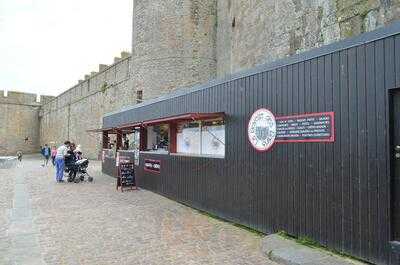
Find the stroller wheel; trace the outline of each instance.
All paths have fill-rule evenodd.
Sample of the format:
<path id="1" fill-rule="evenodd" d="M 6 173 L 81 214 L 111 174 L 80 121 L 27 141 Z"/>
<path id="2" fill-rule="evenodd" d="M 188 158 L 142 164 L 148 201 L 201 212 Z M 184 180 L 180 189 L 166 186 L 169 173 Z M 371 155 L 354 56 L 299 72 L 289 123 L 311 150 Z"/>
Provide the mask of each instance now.
<path id="1" fill-rule="evenodd" d="M 88 177 L 88 181 L 91 182 L 93 181 L 93 177 Z"/>
<path id="2" fill-rule="evenodd" d="M 84 181 L 84 176 L 82 174 L 80 177 L 81 182 L 82 181 Z"/>
<path id="3" fill-rule="evenodd" d="M 79 183 L 80 181 L 80 179 L 79 178 L 75 178 L 74 183 Z"/>
<path id="4" fill-rule="evenodd" d="M 68 177 L 67 180 L 67 182 L 73 182 L 73 178 Z"/>

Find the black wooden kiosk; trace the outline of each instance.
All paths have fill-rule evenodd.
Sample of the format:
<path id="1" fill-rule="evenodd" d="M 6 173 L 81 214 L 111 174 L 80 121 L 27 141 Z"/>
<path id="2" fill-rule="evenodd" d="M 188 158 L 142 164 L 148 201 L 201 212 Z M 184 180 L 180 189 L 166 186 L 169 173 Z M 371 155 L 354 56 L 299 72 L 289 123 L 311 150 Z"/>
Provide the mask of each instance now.
<path id="1" fill-rule="evenodd" d="M 140 151 L 135 171 L 139 187 L 153 191 L 188 205 L 267 233 L 283 230 L 294 236 L 306 236 L 332 249 L 378 264 L 400 264 L 396 249 L 400 236 L 400 135 L 400 23 L 395 23 L 382 29 L 256 68 L 251 71 L 237 74 L 229 78 L 182 90 L 105 116 L 102 123 L 105 142 L 110 133 L 123 134 L 123 130 L 136 128 L 140 135 Z M 103 158 L 103 172 L 112 175 L 116 174 L 115 159 Z"/>

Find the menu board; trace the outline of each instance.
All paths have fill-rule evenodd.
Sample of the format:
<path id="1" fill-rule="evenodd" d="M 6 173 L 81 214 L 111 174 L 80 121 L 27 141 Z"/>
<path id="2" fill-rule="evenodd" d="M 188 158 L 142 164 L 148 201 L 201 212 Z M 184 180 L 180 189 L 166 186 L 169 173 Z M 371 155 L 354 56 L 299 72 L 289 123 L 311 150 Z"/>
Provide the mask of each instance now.
<path id="1" fill-rule="evenodd" d="M 334 112 L 325 112 L 323 113 L 315 113 L 299 115 L 280 117 L 276 117 L 276 135 L 275 142 L 334 142 Z"/>
<path id="2" fill-rule="evenodd" d="M 121 186 L 121 190 L 123 193 L 123 189 L 129 187 L 134 190 L 136 187 L 135 175 L 134 168 L 134 164 L 132 163 L 121 162 L 119 166 L 119 175 L 117 179 L 117 190 L 119 186 L 120 188 Z"/>
<path id="3" fill-rule="evenodd" d="M 119 163 L 130 163 L 132 159 L 131 158 L 131 157 L 123 155 L 119 155 Z"/>

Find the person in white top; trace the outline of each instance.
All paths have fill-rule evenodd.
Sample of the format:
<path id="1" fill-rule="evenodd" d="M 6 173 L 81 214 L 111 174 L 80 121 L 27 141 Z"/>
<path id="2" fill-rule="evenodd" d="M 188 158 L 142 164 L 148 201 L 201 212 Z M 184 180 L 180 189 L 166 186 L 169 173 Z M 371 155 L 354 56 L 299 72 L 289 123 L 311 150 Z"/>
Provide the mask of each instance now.
<path id="1" fill-rule="evenodd" d="M 63 182 L 63 178 L 64 172 L 65 162 L 64 160 L 70 145 L 70 141 L 65 141 L 63 145 L 62 145 L 57 149 L 56 158 L 55 156 L 56 172 L 56 181 L 59 182 Z"/>

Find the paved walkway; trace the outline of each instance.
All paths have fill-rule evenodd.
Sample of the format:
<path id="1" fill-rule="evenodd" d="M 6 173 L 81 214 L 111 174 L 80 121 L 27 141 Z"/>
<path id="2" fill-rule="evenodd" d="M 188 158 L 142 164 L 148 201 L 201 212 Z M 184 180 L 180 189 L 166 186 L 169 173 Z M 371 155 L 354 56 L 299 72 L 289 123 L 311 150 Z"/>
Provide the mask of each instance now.
<path id="1" fill-rule="evenodd" d="M 95 182 L 74 184 L 69 183 L 55 184 L 53 167 L 41 168 L 39 159 L 31 157 L 23 161 L 16 169 L 0 170 L 0 264 L 64 264 L 68 265 L 83 264 L 147 264 L 275 264 L 262 255 L 260 249 L 261 237 L 226 223 L 212 219 L 182 205 L 150 192 L 142 190 L 122 193 L 115 190 L 115 180 L 100 173 L 100 165 L 96 162 L 91 162 L 91 171 L 95 177 Z"/>

